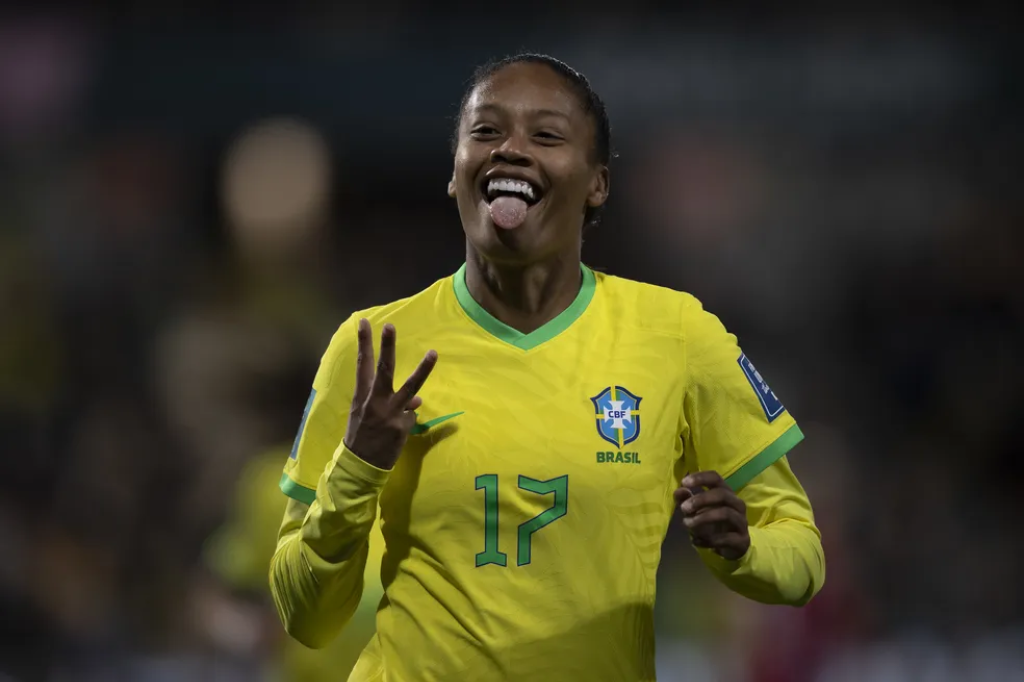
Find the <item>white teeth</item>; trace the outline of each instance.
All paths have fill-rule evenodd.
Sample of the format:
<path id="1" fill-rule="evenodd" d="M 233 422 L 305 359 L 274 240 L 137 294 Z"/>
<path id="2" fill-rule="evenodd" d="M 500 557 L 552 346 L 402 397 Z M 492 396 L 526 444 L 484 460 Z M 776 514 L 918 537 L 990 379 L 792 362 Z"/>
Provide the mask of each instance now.
<path id="1" fill-rule="evenodd" d="M 492 179 L 488 184 L 487 189 L 487 193 L 490 197 L 495 192 L 500 191 L 521 193 L 532 200 L 536 197 L 533 187 L 527 182 L 518 180 L 504 179 Z"/>

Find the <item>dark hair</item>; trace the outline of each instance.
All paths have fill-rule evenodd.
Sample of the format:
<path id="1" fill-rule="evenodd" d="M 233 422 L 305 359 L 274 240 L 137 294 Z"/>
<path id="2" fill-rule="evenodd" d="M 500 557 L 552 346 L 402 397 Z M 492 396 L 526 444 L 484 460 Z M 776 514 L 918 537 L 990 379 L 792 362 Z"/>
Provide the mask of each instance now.
<path id="1" fill-rule="evenodd" d="M 594 155 L 598 163 L 607 166 L 614 155 L 611 148 L 611 134 L 610 123 L 604 102 L 595 91 L 586 77 L 565 63 L 549 55 L 530 53 L 523 53 L 486 62 L 475 69 L 462 96 L 455 119 L 455 125 L 451 141 L 452 154 L 456 151 L 463 112 L 467 103 L 476 87 L 496 73 L 508 66 L 521 63 L 531 63 L 545 65 L 563 78 L 571 87 L 586 115 L 592 118 L 595 129 L 593 148 Z M 584 228 L 595 226 L 599 221 L 602 207 L 588 207 L 584 217 Z"/>

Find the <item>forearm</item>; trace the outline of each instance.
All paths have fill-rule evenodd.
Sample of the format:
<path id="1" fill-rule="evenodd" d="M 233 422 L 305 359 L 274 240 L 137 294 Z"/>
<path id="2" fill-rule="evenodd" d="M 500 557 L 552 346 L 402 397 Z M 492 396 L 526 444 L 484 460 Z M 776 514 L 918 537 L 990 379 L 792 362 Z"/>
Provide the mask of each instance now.
<path id="1" fill-rule="evenodd" d="M 746 504 L 751 545 L 744 556 L 735 561 L 725 560 L 710 550 L 699 550 L 701 557 L 718 579 L 734 591 L 758 602 L 799 606 L 807 603 L 822 587 L 825 575 L 825 561 L 819 532 L 814 523 L 813 512 L 806 494 L 790 468 L 786 458 L 782 458 L 763 472 L 738 493 Z"/>
<path id="2" fill-rule="evenodd" d="M 824 557 L 819 536 L 815 528 L 796 521 L 785 520 L 765 527 L 750 527 L 751 546 L 740 560 L 732 561 L 725 560 L 710 550 L 699 550 L 705 563 L 720 581 L 732 590 L 755 601 L 770 604 L 804 605 L 819 591 L 824 581 L 825 569 Z"/>
<path id="3" fill-rule="evenodd" d="M 318 484 L 316 498 L 308 509 L 293 500 L 280 531 L 278 547 L 272 561 L 270 574 L 271 592 L 286 632 L 306 646 L 317 648 L 327 645 L 352 617 L 360 600 L 368 549 L 368 537 L 376 516 L 377 498 L 389 473 L 370 466 L 346 450 L 340 448 Z"/>

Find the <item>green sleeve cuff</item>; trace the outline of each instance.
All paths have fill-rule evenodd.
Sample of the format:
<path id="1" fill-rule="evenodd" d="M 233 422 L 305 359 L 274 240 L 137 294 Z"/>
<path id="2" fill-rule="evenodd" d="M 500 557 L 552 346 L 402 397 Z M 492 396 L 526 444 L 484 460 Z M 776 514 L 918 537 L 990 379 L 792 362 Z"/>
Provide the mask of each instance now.
<path id="1" fill-rule="evenodd" d="M 726 484 L 735 491 L 740 490 L 758 475 L 781 458 L 804 438 L 804 435 L 798 426 L 794 424 L 763 450 L 748 461 L 726 479 Z"/>
<path id="2" fill-rule="evenodd" d="M 308 505 L 312 504 L 316 496 L 316 491 L 301 485 L 297 483 L 289 477 L 287 473 L 283 473 L 279 482 L 279 486 L 283 493 L 291 498 Z"/>

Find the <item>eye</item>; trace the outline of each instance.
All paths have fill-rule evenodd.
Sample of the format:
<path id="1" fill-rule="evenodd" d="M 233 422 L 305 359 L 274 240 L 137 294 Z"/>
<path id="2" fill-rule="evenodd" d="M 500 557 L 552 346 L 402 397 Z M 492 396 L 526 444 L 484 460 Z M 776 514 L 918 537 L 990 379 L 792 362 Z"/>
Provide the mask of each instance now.
<path id="1" fill-rule="evenodd" d="M 485 124 L 475 126 L 471 131 L 471 136 L 476 139 L 490 139 L 499 134 L 498 130 L 493 126 Z"/>
<path id="2" fill-rule="evenodd" d="M 549 131 L 540 131 L 533 136 L 540 140 L 542 144 L 553 144 L 563 142 L 565 138 L 557 133 Z"/>

